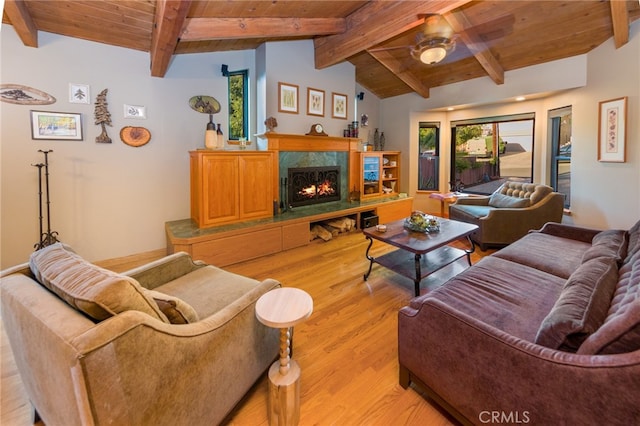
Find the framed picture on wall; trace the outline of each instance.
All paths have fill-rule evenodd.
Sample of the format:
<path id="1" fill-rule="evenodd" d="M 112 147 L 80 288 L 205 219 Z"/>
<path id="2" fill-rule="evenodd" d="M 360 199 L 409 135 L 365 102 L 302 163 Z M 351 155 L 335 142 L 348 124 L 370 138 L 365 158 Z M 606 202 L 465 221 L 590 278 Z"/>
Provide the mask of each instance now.
<path id="1" fill-rule="evenodd" d="M 348 99 L 347 95 L 342 94 L 333 92 L 332 95 L 332 118 L 347 119 L 347 103 Z"/>
<path id="2" fill-rule="evenodd" d="M 89 85 L 82 84 L 78 84 L 70 83 L 69 86 L 69 102 L 71 103 L 90 104 L 90 98 Z"/>
<path id="3" fill-rule="evenodd" d="M 78 113 L 66 113 L 43 111 L 35 111 L 31 110 L 31 121 L 32 139 L 37 140 L 83 140 L 82 123 L 82 114 Z"/>
<path id="4" fill-rule="evenodd" d="M 626 162 L 626 121 L 627 97 L 620 98 L 599 102 L 598 148 L 598 161 L 603 162 Z"/>
<path id="5" fill-rule="evenodd" d="M 325 92 L 322 90 L 311 88 L 307 88 L 307 115 L 319 116 L 324 117 L 324 100 Z"/>
<path id="6" fill-rule="evenodd" d="M 299 86 L 287 83 L 279 82 L 278 85 L 278 111 L 280 112 L 296 114 L 298 113 L 298 92 Z"/>

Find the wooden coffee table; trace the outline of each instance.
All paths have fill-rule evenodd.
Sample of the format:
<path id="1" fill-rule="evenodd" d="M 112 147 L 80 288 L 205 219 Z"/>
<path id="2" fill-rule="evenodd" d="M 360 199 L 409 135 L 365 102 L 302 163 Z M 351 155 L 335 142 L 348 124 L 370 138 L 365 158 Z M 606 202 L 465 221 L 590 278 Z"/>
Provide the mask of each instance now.
<path id="1" fill-rule="evenodd" d="M 386 232 L 380 232 L 374 226 L 363 230 L 365 237 L 370 241 L 365 254 L 370 263 L 368 271 L 363 276 L 366 281 L 375 262 L 397 273 L 414 280 L 415 288 L 415 297 L 420 295 L 420 281 L 430 274 L 465 256 L 471 266 L 471 254 L 476 249 L 469 235 L 479 228 L 475 225 L 453 220 L 439 218 L 440 228 L 439 232 L 427 233 L 410 231 L 404 228 L 404 219 L 386 224 Z M 369 254 L 374 239 L 395 246 L 401 249 L 375 258 Z M 466 238 L 470 245 L 470 249 L 464 250 L 449 246 L 450 242 Z"/>

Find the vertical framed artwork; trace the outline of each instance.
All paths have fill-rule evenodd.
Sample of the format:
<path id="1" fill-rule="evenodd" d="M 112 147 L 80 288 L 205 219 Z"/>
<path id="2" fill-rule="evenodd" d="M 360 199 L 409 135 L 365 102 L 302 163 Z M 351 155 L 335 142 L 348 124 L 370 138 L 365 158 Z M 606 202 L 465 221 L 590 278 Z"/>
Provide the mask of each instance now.
<path id="1" fill-rule="evenodd" d="M 332 118 L 347 119 L 347 103 L 348 99 L 347 95 L 342 94 L 333 92 L 332 95 Z"/>
<path id="2" fill-rule="evenodd" d="M 299 86 L 287 83 L 279 82 L 278 85 L 278 111 L 280 112 L 296 114 L 298 113 L 298 92 Z"/>
<path id="3" fill-rule="evenodd" d="M 32 139 L 37 140 L 83 140 L 81 113 L 65 113 L 42 111 L 35 111 L 31 110 L 31 121 Z"/>
<path id="4" fill-rule="evenodd" d="M 620 98 L 599 102 L 598 146 L 598 161 L 603 162 L 626 162 L 626 121 L 627 97 Z"/>
<path id="5" fill-rule="evenodd" d="M 322 90 L 311 88 L 307 88 L 307 115 L 319 116 L 324 117 L 324 100 L 325 92 Z"/>
<path id="6" fill-rule="evenodd" d="M 69 102 L 71 103 L 90 104 L 90 99 L 89 86 L 87 85 L 69 83 Z"/>

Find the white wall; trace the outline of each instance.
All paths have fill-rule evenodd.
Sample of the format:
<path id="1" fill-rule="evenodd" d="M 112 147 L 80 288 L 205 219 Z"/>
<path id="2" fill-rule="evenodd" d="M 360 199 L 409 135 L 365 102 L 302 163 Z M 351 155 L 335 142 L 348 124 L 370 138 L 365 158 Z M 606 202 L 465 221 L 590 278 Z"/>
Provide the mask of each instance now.
<path id="1" fill-rule="evenodd" d="M 439 202 L 428 198 L 428 193 L 417 193 L 418 121 L 441 121 L 441 148 L 443 172 L 440 181 L 441 191 L 448 191 L 450 122 L 455 120 L 530 112 L 536 113 L 534 181 L 549 183 L 549 145 L 547 141 L 547 111 L 572 104 L 573 117 L 572 184 L 572 215 L 567 221 L 586 226 L 628 228 L 640 218 L 640 163 L 638 118 L 640 114 L 640 21 L 631 26 L 630 43 L 616 50 L 611 39 L 588 54 L 505 73 L 505 85 L 496 85 L 487 77 L 432 89 L 430 99 L 425 99 L 412 94 L 381 100 L 382 125 L 387 131 L 387 140 L 393 148 L 403 151 L 403 168 L 402 181 L 404 190 L 415 196 L 414 208 L 437 213 L 439 209 Z M 598 102 L 622 96 L 629 96 L 627 119 L 627 162 L 623 164 L 597 162 Z M 512 99 L 517 95 L 554 92 L 546 98 L 516 103 L 500 104 L 499 100 Z M 450 112 L 442 111 L 445 106 L 456 106 L 456 110 Z M 482 104 L 474 107 L 464 107 L 473 103 Z"/>
<path id="2" fill-rule="evenodd" d="M 247 51 L 175 56 L 164 78 L 150 77 L 149 53 L 131 50 L 39 32 L 39 48 L 24 47 L 11 26 L 3 25 L 1 36 L 1 82 L 32 86 L 58 98 L 52 105 L 35 106 L 1 103 L 1 223 L 1 263 L 3 267 L 26 261 L 39 237 L 37 169 L 30 165 L 44 161 L 38 150 L 54 150 L 50 155 L 51 225 L 61 239 L 90 260 L 105 259 L 158 249 L 166 246 L 164 227 L 166 221 L 189 217 L 189 170 L 188 151 L 204 147 L 204 132 L 208 117 L 189 108 L 188 99 L 195 95 L 212 95 L 222 104 L 222 111 L 213 119 L 227 128 L 227 79 L 221 76 L 221 63 L 227 64 L 231 70 L 249 69 L 250 76 L 254 74 L 254 51 Z M 84 141 L 32 140 L 30 132 L 30 110 L 83 113 Z M 105 88 L 109 89 L 107 98 L 113 126 L 107 128 L 112 144 L 95 143 L 101 127 L 94 125 L 94 104 L 96 95 Z M 145 126 L 153 136 L 147 145 L 137 148 L 129 147 L 120 141 L 119 132 L 123 126 Z M 89 84 L 92 104 L 75 104 L 68 101 L 69 83 Z M 124 119 L 124 103 L 147 107 L 147 120 Z M 255 115 L 252 126 L 255 130 Z"/>
<path id="3" fill-rule="evenodd" d="M 356 83 L 356 93 L 364 92 L 364 99 L 356 101 L 356 119 L 361 120 L 362 115 L 365 114 L 368 116 L 368 125 L 359 128 L 359 136 L 363 141 L 373 144 L 374 138 L 374 133 L 376 128 L 380 129 L 380 98 L 379 98 L 367 89 Z"/>
<path id="4" fill-rule="evenodd" d="M 264 57 L 266 64 L 266 117 L 258 118 L 258 131 L 263 133 L 266 129 L 264 122 L 265 118 L 270 116 L 275 117 L 278 123 L 276 133 L 291 134 L 303 134 L 308 133 L 313 123 L 322 123 L 326 133 L 332 136 L 343 136 L 343 131 L 352 120 L 354 122 L 355 68 L 351 63 L 345 62 L 320 70 L 315 69 L 314 49 L 312 39 L 290 42 L 271 42 L 265 44 L 266 50 Z M 288 83 L 298 86 L 299 103 L 298 114 L 284 113 L 278 111 L 278 82 Z M 307 115 L 307 87 L 325 91 L 325 117 Z M 332 92 L 348 95 L 348 109 L 347 120 L 332 118 L 331 108 Z"/>

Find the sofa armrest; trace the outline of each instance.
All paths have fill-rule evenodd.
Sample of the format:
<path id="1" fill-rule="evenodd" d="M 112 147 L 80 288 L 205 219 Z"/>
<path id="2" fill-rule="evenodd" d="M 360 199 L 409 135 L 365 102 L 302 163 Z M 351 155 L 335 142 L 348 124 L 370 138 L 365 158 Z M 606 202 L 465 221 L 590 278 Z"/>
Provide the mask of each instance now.
<path id="1" fill-rule="evenodd" d="M 591 243 L 593 237 L 601 231 L 594 229 L 565 224 L 555 223 L 550 222 L 545 224 L 541 229 L 531 232 L 538 232 L 569 239 L 580 241 L 587 243 Z"/>
<path id="2" fill-rule="evenodd" d="M 207 265 L 201 261 L 193 261 L 191 257 L 185 252 L 178 252 L 122 273 L 135 279 L 144 287 L 148 289 L 153 289 L 174 280 Z"/>
<path id="3" fill-rule="evenodd" d="M 0 278 L 3 278 L 13 274 L 17 273 L 29 276 L 29 277 L 33 277 L 32 273 L 30 269 L 30 266 L 28 262 L 26 262 L 0 271 Z"/>
<path id="4" fill-rule="evenodd" d="M 426 298 L 418 309 L 406 307 L 401 310 L 398 317 L 399 339 L 398 353 L 401 371 L 410 381 L 413 377 L 434 392 L 460 415 L 474 424 L 484 423 L 480 417 L 486 412 L 496 411 L 528 418 L 531 424 L 624 424 L 640 415 L 640 407 L 635 401 L 640 400 L 640 388 L 637 382 L 640 372 L 640 350 L 626 354 L 599 356 L 577 355 L 543 347 L 506 333 L 432 298 Z"/>
<path id="5" fill-rule="evenodd" d="M 455 202 L 450 205 L 476 205 L 485 206 L 489 205 L 490 196 L 470 196 L 468 197 L 458 197 Z"/>

